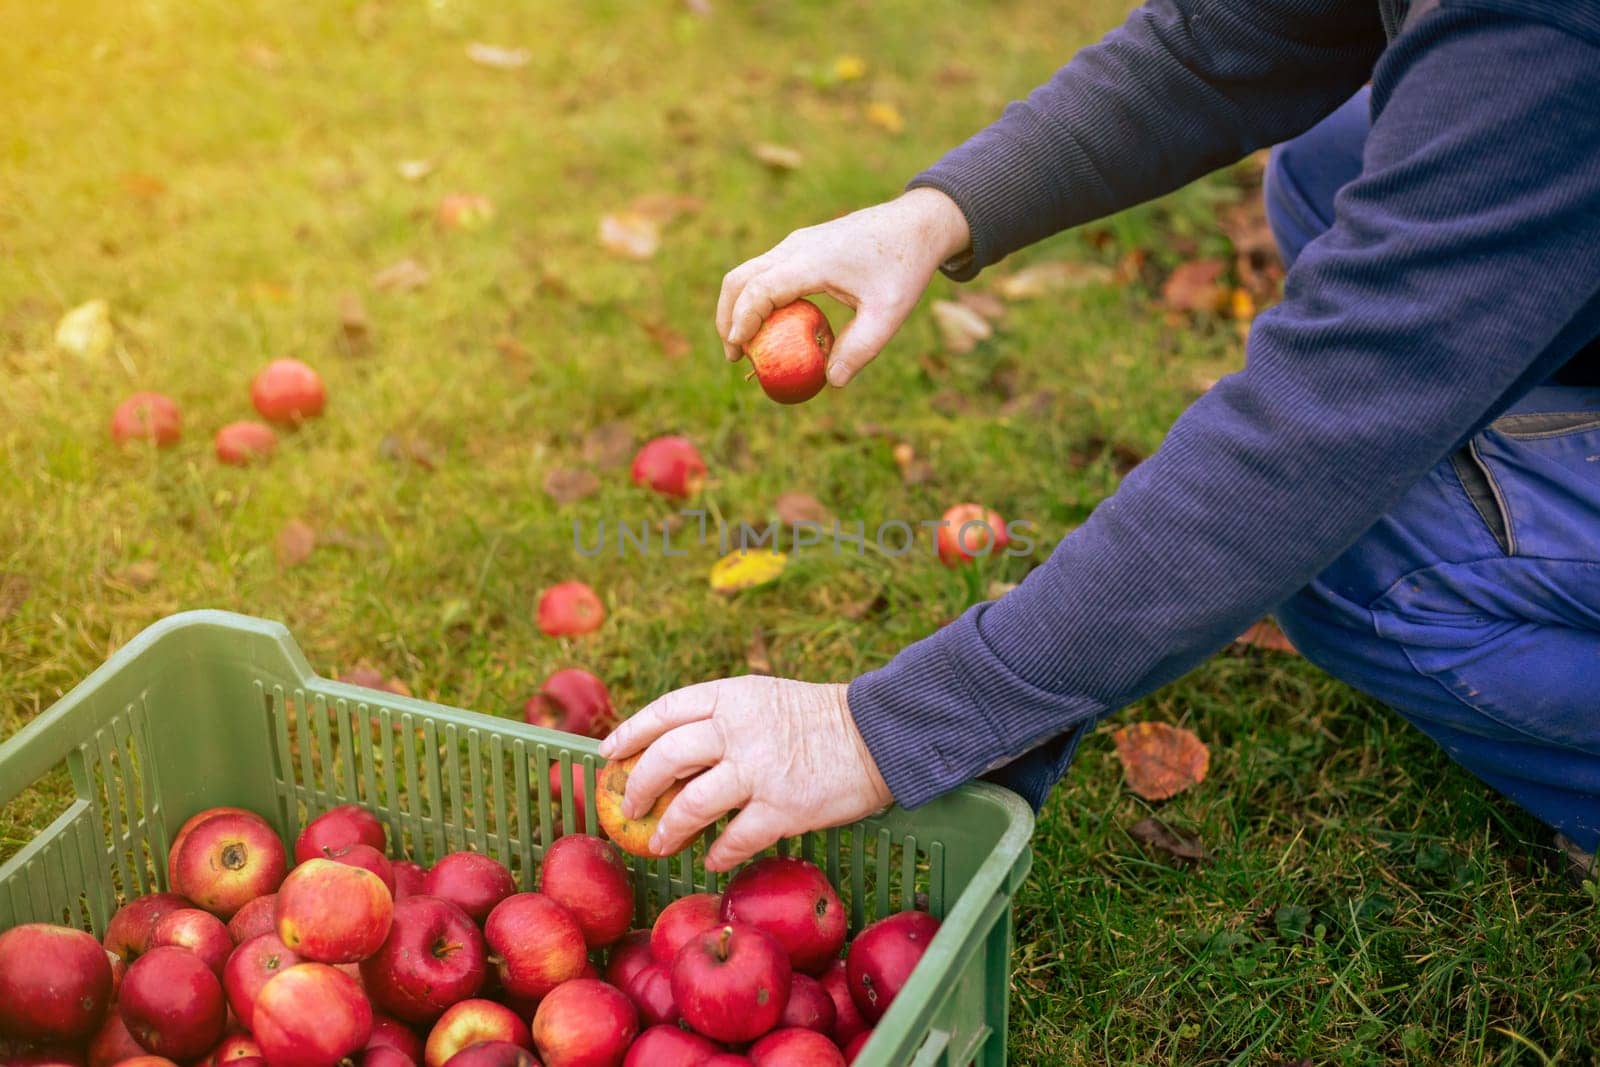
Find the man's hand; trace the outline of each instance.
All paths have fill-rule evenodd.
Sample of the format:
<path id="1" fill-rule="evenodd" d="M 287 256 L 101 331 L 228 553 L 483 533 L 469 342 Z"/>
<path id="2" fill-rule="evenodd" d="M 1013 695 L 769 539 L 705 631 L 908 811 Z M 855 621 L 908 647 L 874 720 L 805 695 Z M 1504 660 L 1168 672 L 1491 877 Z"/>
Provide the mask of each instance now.
<path id="1" fill-rule="evenodd" d="M 837 338 L 828 367 L 828 381 L 841 387 L 880 352 L 913 309 L 939 265 L 966 248 L 970 240 L 965 216 L 951 198 L 933 189 L 918 188 L 892 200 L 819 225 L 795 231 L 774 248 L 727 273 L 722 284 L 715 321 L 730 362 L 742 358 L 742 349 L 773 310 L 808 295 L 824 292 L 855 310 L 855 316 Z"/>
<path id="2" fill-rule="evenodd" d="M 706 867 L 726 871 L 784 837 L 852 822 L 888 805 L 893 800 L 848 710 L 845 684 L 823 685 L 759 676 L 745 676 L 694 685 L 666 694 L 622 723 L 601 743 L 601 755 L 618 760 L 649 747 L 628 778 L 623 811 L 631 818 L 647 810 L 674 780 L 697 774 L 664 812 L 650 846 L 657 855 L 671 855 L 687 845 L 699 831 L 736 807 L 741 809 L 707 853 Z"/>

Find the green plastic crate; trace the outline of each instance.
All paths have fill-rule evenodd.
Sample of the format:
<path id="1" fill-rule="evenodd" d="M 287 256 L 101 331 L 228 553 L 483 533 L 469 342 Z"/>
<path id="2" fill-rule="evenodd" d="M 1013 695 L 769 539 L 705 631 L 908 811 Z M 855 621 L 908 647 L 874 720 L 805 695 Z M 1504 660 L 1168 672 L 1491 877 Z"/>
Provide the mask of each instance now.
<path id="1" fill-rule="evenodd" d="M 341 803 L 358 802 L 385 818 L 392 846 L 427 865 L 447 851 L 468 848 L 496 856 L 530 889 L 544 846 L 567 830 L 597 832 L 593 805 L 575 811 L 571 784 L 576 774 L 593 797 L 596 741 L 319 678 L 282 625 L 224 612 L 202 611 L 173 616 L 147 629 L 45 713 L 0 746 L 0 808 L 64 767 L 73 797 L 58 817 L 0 868 L 0 931 L 28 920 L 67 923 L 100 933 L 123 897 L 164 889 L 168 841 L 185 818 L 207 807 L 233 804 L 273 820 L 288 846 L 306 818 Z M 1009 791 L 976 782 L 913 813 L 895 809 L 848 827 L 780 843 L 779 851 L 811 858 L 827 870 L 851 914 L 853 931 L 880 915 L 924 904 L 944 925 L 857 1064 L 887 1067 L 996 1067 L 1005 1063 L 1012 897 L 1030 866 L 1031 811 Z M 726 884 L 701 866 L 705 841 L 675 858 L 633 863 L 642 926 L 670 899 Z M 553 802 L 549 769 L 558 765 L 563 799 Z"/>

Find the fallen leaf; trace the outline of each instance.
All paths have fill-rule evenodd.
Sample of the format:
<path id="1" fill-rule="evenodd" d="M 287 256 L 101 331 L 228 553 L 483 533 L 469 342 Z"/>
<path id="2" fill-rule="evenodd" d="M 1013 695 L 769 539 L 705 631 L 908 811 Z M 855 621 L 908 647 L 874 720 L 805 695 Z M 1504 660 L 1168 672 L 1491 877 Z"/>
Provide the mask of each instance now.
<path id="1" fill-rule="evenodd" d="M 471 232 L 482 228 L 494 219 L 495 209 L 491 199 L 481 194 L 469 193 L 452 193 L 442 198 L 437 209 L 437 219 L 444 228 Z"/>
<path id="2" fill-rule="evenodd" d="M 845 82 L 859 80 L 867 75 L 868 65 L 861 56 L 853 54 L 839 55 L 834 61 L 832 67 L 834 78 L 841 82 Z"/>
<path id="3" fill-rule="evenodd" d="M 1173 829 L 1157 818 L 1147 817 L 1130 828 L 1128 832 L 1133 839 L 1186 863 L 1194 864 L 1208 861 L 1211 857 L 1202 845 L 1198 836 L 1187 832 Z"/>
<path id="4" fill-rule="evenodd" d="M 71 309 L 60 319 L 55 332 L 55 344 L 63 350 L 79 357 L 97 358 L 108 353 L 114 338 L 108 301 L 102 299 L 94 299 Z"/>
<path id="5" fill-rule="evenodd" d="M 972 351 L 982 341 L 992 336 L 994 331 L 989 322 L 971 308 L 952 301 L 936 300 L 931 304 L 931 312 L 938 327 L 943 345 L 950 353 L 959 355 Z"/>
<path id="6" fill-rule="evenodd" d="M 1233 246 L 1236 255 L 1250 257 L 1275 257 L 1277 253 L 1276 241 L 1272 233 L 1265 211 L 1265 200 L 1258 195 L 1246 198 L 1218 213 L 1218 225 Z"/>
<path id="7" fill-rule="evenodd" d="M 243 45 L 241 49 L 241 55 L 245 62 L 261 70 L 268 72 L 273 72 L 279 69 L 282 63 L 281 56 L 274 48 L 260 41 L 252 41 Z"/>
<path id="8" fill-rule="evenodd" d="M 147 559 L 133 562 L 117 571 L 114 576 L 116 580 L 135 589 L 143 589 L 154 583 L 159 575 L 159 564 L 152 560 Z"/>
<path id="9" fill-rule="evenodd" d="M 753 631 L 746 652 L 746 663 L 753 673 L 772 676 L 775 672 L 770 658 L 764 632 L 758 624 Z"/>
<path id="10" fill-rule="evenodd" d="M 543 483 L 544 491 L 559 505 L 569 504 L 589 496 L 598 491 L 600 484 L 598 477 L 590 470 L 579 468 L 555 468 L 548 472 Z"/>
<path id="11" fill-rule="evenodd" d="M 634 436 L 631 427 L 626 421 L 614 420 L 594 426 L 585 436 L 582 443 L 582 455 L 584 460 L 602 469 L 618 467 L 629 462 L 634 452 Z"/>
<path id="12" fill-rule="evenodd" d="M 679 360 L 690 354 L 692 347 L 688 337 L 665 323 L 652 320 L 640 320 L 639 325 L 656 343 L 668 359 Z"/>
<path id="13" fill-rule="evenodd" d="M 1209 750 L 1190 730 L 1159 722 L 1141 722 L 1119 728 L 1113 734 L 1117 755 L 1123 767 L 1128 787 L 1137 795 L 1147 800 L 1165 799 L 1184 791 L 1204 780 L 1209 764 Z"/>
<path id="14" fill-rule="evenodd" d="M 435 168 L 435 163 L 432 159 L 422 158 L 400 160 L 396 165 L 396 171 L 403 180 L 414 183 L 419 182 L 431 174 Z"/>
<path id="15" fill-rule="evenodd" d="M 0 573 L 0 622 L 14 615 L 31 593 L 32 585 L 31 581 L 23 575 L 15 573 Z"/>
<path id="16" fill-rule="evenodd" d="M 751 146 L 751 153 L 759 161 L 770 168 L 780 171 L 790 171 L 802 168 L 805 159 L 799 149 L 767 142 L 760 142 Z"/>
<path id="17" fill-rule="evenodd" d="M 305 562 L 310 556 L 316 544 L 316 534 L 313 528 L 303 521 L 297 518 L 286 523 L 277 536 L 275 548 L 279 564 L 285 567 L 293 567 Z"/>
<path id="18" fill-rule="evenodd" d="M 395 461 L 413 464 L 429 471 L 437 469 L 438 455 L 431 443 L 424 438 L 411 435 L 403 436 L 389 433 L 380 442 L 380 452 L 384 457 Z"/>
<path id="19" fill-rule="evenodd" d="M 1274 620 L 1269 617 L 1258 621 L 1235 639 L 1235 644 L 1243 645 L 1292 654 L 1298 654 L 1297 650 L 1287 636 L 1283 633 Z"/>
<path id="20" fill-rule="evenodd" d="M 338 299 L 338 313 L 341 335 L 352 352 L 359 352 L 364 350 L 369 339 L 370 323 L 365 307 L 359 296 L 354 293 L 345 292 Z"/>
<path id="21" fill-rule="evenodd" d="M 1228 310 L 1229 317 L 1240 321 L 1247 322 L 1255 316 L 1255 303 L 1250 293 L 1245 288 L 1236 288 L 1231 292 Z"/>
<path id="22" fill-rule="evenodd" d="M 637 196 L 629 205 L 629 211 L 654 221 L 660 225 L 666 225 L 683 216 L 696 214 L 704 209 L 705 203 L 703 199 L 689 194 L 654 193 Z"/>
<path id="23" fill-rule="evenodd" d="M 929 405 L 936 411 L 947 416 L 955 416 L 968 413 L 972 407 L 972 400 L 964 391 L 952 389 L 942 391 L 929 398 Z"/>
<path id="24" fill-rule="evenodd" d="M 1004 318 L 1008 310 L 1004 302 L 993 293 L 964 287 L 957 296 L 956 302 L 981 316 L 992 323 Z"/>
<path id="25" fill-rule="evenodd" d="M 910 486 L 922 484 L 932 480 L 934 473 L 931 463 L 917 455 L 913 446 L 907 442 L 898 442 L 893 446 L 892 455 L 901 473 L 903 484 Z"/>
<path id="26" fill-rule="evenodd" d="M 721 594 L 728 595 L 775 581 L 785 569 L 788 561 L 788 555 L 769 548 L 733 551 L 716 562 L 711 569 L 708 579 L 712 590 Z"/>
<path id="27" fill-rule="evenodd" d="M 465 51 L 470 60 L 480 65 L 494 69 L 505 70 L 515 70 L 527 66 L 533 56 L 527 48 L 508 48 L 475 41 L 467 45 Z"/>
<path id="28" fill-rule="evenodd" d="M 1053 261 L 1030 266 L 998 280 L 994 287 L 997 293 L 1006 300 L 1014 302 L 1038 298 L 1046 295 L 1112 283 L 1115 279 L 1113 272 L 1103 265 L 1076 261 Z"/>
<path id="29" fill-rule="evenodd" d="M 649 217 L 630 211 L 604 215 L 600 221 L 598 234 L 601 244 L 609 251 L 622 257 L 637 260 L 648 260 L 657 253 L 660 243 L 659 223 Z"/>
<path id="30" fill-rule="evenodd" d="M 405 258 L 375 273 L 370 280 L 374 288 L 384 291 L 404 292 L 418 290 L 431 282 L 431 272 L 413 258 Z"/>
<path id="31" fill-rule="evenodd" d="M 515 337 L 508 333 L 504 333 L 497 336 L 494 342 L 496 349 L 508 363 L 519 369 L 524 369 L 529 362 L 530 354 L 527 348 Z"/>
<path id="32" fill-rule="evenodd" d="M 791 526 L 804 522 L 830 526 L 835 521 L 832 513 L 814 497 L 806 493 L 795 491 L 789 491 L 780 495 L 775 501 L 774 508 L 777 517 L 783 524 Z"/>
<path id="33" fill-rule="evenodd" d="M 1221 281 L 1226 265 L 1222 260 L 1205 259 L 1182 263 L 1168 278 L 1162 288 L 1162 301 L 1171 311 L 1207 314 L 1221 314 L 1229 307 L 1231 288 Z"/>
<path id="34" fill-rule="evenodd" d="M 125 192 L 130 196 L 139 200 L 155 200 L 166 191 L 166 184 L 159 178 L 146 173 L 130 172 L 119 175 L 119 180 Z"/>
<path id="35" fill-rule="evenodd" d="M 888 606 L 887 596 L 880 592 L 873 597 L 861 600 L 848 602 L 840 606 L 838 612 L 842 617 L 855 621 L 881 614 Z"/>
<path id="36" fill-rule="evenodd" d="M 873 101 L 866 106 L 864 114 L 867 122 L 892 134 L 899 134 L 905 129 L 906 119 L 895 105 L 881 101 Z"/>

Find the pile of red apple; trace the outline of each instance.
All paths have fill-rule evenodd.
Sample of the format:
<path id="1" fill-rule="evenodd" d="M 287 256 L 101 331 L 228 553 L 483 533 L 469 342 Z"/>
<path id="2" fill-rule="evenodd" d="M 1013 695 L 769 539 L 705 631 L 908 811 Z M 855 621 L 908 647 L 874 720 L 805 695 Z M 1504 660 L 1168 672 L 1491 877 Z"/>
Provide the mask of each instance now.
<path id="1" fill-rule="evenodd" d="M 0 933 L 0 1062 L 11 1067 L 531 1067 L 842 1066 L 853 1059 L 918 962 L 939 922 L 923 912 L 900 912 L 863 929 L 843 958 L 848 924 L 840 899 L 818 866 L 791 856 L 760 858 L 739 871 L 722 894 L 697 893 L 667 904 L 650 929 L 630 930 L 636 903 L 630 875 L 615 845 L 588 834 L 568 834 L 546 848 L 534 892 L 522 892 L 506 866 L 478 852 L 451 852 L 429 869 L 387 855 L 386 827 L 367 809 L 345 804 L 309 822 L 290 856 L 264 818 L 240 808 L 210 808 L 183 824 L 169 853 L 169 891 L 135 898 L 116 911 L 101 942 L 75 928 L 34 923 Z"/>

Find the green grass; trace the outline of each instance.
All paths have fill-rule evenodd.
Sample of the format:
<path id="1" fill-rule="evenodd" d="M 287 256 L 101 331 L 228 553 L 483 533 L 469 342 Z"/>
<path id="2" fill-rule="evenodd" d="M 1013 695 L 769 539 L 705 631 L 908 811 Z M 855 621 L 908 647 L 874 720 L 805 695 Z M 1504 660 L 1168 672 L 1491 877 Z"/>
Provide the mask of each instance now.
<path id="1" fill-rule="evenodd" d="M 765 521 L 780 491 L 806 489 L 847 521 L 934 518 L 953 500 L 977 498 L 1044 531 L 1038 558 L 1117 484 L 1117 449 L 1148 453 L 1202 382 L 1240 364 L 1240 339 L 1231 324 L 1169 321 L 1146 281 L 1014 306 L 998 337 L 967 357 L 946 356 L 924 311 L 856 385 L 797 409 L 778 408 L 720 360 L 709 320 L 722 272 L 798 227 L 880 199 L 1119 18 L 1118 4 L 723 3 L 705 20 L 666 0 L 515 5 L 449 0 L 298 5 L 143 0 L 4 6 L 0 26 L 0 575 L 0 735 L 15 731 L 152 620 L 189 607 L 223 607 L 285 620 L 324 674 L 371 662 L 431 700 L 508 714 L 551 668 L 580 662 L 603 674 L 628 708 L 681 684 L 745 670 L 745 647 L 759 625 L 779 673 L 842 680 L 877 665 L 1031 562 L 1005 559 L 970 582 L 925 557 L 806 554 L 777 585 L 727 602 L 706 589 L 714 547 L 677 558 L 582 559 L 572 548 L 571 521 L 660 519 L 670 511 L 606 470 L 597 496 L 559 508 L 540 489 L 550 468 L 580 465 L 582 436 L 603 419 L 696 438 L 714 469 L 705 501 L 730 520 Z M 1126 835 L 1148 806 L 1125 793 L 1104 727 L 1041 816 L 1034 873 L 1019 898 L 1012 1050 L 1017 1063 L 1593 1063 L 1600 1020 L 1591 899 L 1560 877 L 1538 826 L 1493 798 L 1382 709 L 1292 658 L 1234 650 L 1125 714 L 1189 724 L 1212 746 L 1206 784 L 1161 808 L 1162 819 L 1200 835 L 1215 861 L 1193 870 L 1173 866 Z M 1222 244 L 1212 209 L 1244 194 L 1227 174 L 1107 224 L 1099 241 L 1071 233 L 1018 258 L 1113 261 L 1138 248 L 1159 268 Z M 271 466 L 242 473 L 214 462 L 208 436 L 222 422 L 246 417 L 253 370 L 282 354 L 318 365 L 331 388 L 329 416 L 287 437 Z M 611 258 L 595 241 L 599 216 L 657 191 L 694 193 L 706 209 L 667 228 L 660 255 L 645 265 Z M 186 439 L 173 453 L 116 452 L 104 431 L 113 404 L 138 387 L 170 392 L 185 407 Z M 603 633 L 577 646 L 540 637 L 531 607 L 542 586 L 571 576 L 593 583 L 612 611 Z M 50 335 L 63 310 L 97 296 L 113 304 L 118 343 L 102 361 L 55 352 Z M 440 195 L 485 192 L 499 217 L 478 233 L 442 233 L 430 219 Z M 409 255 L 433 270 L 432 285 L 408 295 L 372 291 L 372 272 Z M 372 350 L 352 355 L 339 338 L 336 301 L 358 293 L 372 317 Z M 323 541 L 303 566 L 280 567 L 273 540 L 292 517 L 311 523 Z M 525 70 L 489 71 L 464 58 L 471 39 L 532 49 Z M 0 811 L 0 848 L 8 852 L 41 824 L 37 797 Z M 762 139 L 800 147 L 805 167 L 776 176 L 747 154 Z M 850 52 L 868 61 L 866 79 L 827 89 L 810 76 Z M 933 480 L 905 486 L 890 451 L 898 438 L 933 463 Z M 662 321 L 691 338 L 690 356 L 668 360 L 640 324 Z M 862 121 L 869 100 L 892 102 L 908 119 L 899 137 Z M 434 469 L 387 456 L 384 438 L 422 441 Z M 397 160 L 432 157 L 437 172 L 415 185 L 396 175 Z M 130 582 L 128 566 L 154 563 L 154 581 Z M 841 609 L 876 602 L 854 622 Z"/>

